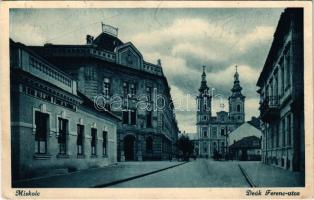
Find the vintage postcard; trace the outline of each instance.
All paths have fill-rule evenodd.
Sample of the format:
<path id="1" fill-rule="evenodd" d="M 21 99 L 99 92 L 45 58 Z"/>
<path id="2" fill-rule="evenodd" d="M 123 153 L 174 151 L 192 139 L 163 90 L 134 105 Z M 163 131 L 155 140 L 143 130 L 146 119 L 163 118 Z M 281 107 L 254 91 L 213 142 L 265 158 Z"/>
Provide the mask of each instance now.
<path id="1" fill-rule="evenodd" d="M 7 2 L 1 2 L 1 59 L 2 197 L 8 199 L 94 199 L 253 199 L 296 199 L 313 198 L 313 76 L 312 53 L 312 1 L 253 2 L 249 1 L 138 1 L 103 1 L 47 1 Z"/>

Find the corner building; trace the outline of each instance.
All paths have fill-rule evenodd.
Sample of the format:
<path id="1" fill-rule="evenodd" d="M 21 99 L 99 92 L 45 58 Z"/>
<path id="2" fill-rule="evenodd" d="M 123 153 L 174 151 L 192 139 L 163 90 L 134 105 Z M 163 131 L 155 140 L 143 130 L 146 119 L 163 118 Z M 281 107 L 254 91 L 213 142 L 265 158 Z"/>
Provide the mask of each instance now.
<path id="1" fill-rule="evenodd" d="M 232 94 L 228 99 L 229 103 L 229 112 L 223 111 L 217 112 L 215 117 L 212 114 L 212 108 L 211 104 L 213 96 L 211 91 L 207 84 L 206 78 L 205 67 L 203 67 L 203 72 L 201 78 L 201 85 L 199 89 L 199 94 L 196 98 L 198 107 L 196 115 L 197 115 L 197 122 L 196 124 L 197 128 L 198 142 L 199 140 L 198 151 L 199 149 L 198 156 L 201 157 L 213 157 L 215 152 L 223 156 L 227 153 L 228 141 L 228 136 L 231 132 L 244 123 L 245 117 L 245 113 L 244 109 L 245 103 L 245 96 L 241 95 L 242 88 L 240 85 L 239 74 L 236 69 L 234 76 L 234 84 L 231 90 Z M 214 98 L 220 98 L 219 96 Z"/>
<path id="2" fill-rule="evenodd" d="M 17 180 L 57 174 L 61 172 L 70 171 L 68 172 L 95 167 L 100 167 L 109 165 L 117 162 L 117 124 L 120 119 L 111 112 L 100 112 L 95 109 L 92 102 L 84 95 L 77 91 L 77 83 L 70 76 L 47 61 L 32 51 L 25 45 L 10 40 L 10 77 L 11 117 L 11 141 L 12 181 Z"/>
<path id="3" fill-rule="evenodd" d="M 123 43 L 117 36 L 118 34 L 115 28 L 103 24 L 103 32 L 95 38 L 89 35 L 86 38 L 86 44 L 82 45 L 59 45 L 47 44 L 43 46 L 33 46 L 32 49 L 63 70 L 72 75 L 77 82 L 79 91 L 95 101 L 97 105 L 101 104 L 100 109 L 106 108 L 122 118 L 122 122 L 118 124 L 118 145 L 117 152 L 119 161 L 134 160 L 155 160 L 168 159 L 176 154 L 176 143 L 179 132 L 176 119 L 174 112 L 174 108 L 170 93 L 170 88 L 166 78 L 163 73 L 161 62 L 159 59 L 156 64 L 149 63 L 145 61 L 140 51 L 130 42 Z M 145 104 L 144 109 L 140 108 L 143 103 Z M 113 101 L 115 105 L 111 104 Z"/>
<path id="4" fill-rule="evenodd" d="M 275 32 L 273 41 L 262 71 L 258 80 L 257 85 L 259 87 L 260 101 L 260 115 L 262 122 L 262 162 L 271 165 L 293 171 L 304 171 L 305 167 L 304 124 L 304 73 L 303 20 L 303 9 L 299 8 L 287 8 L 281 15 Z"/>

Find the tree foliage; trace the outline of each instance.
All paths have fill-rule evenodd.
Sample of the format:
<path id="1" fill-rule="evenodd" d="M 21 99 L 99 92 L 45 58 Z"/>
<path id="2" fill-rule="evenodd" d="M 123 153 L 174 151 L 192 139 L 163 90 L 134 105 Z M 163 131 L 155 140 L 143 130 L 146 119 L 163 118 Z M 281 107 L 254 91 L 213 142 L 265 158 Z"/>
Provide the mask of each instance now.
<path id="1" fill-rule="evenodd" d="M 192 142 L 189 138 L 189 137 L 185 135 L 181 135 L 178 140 L 177 143 L 178 150 L 182 152 L 184 156 L 189 156 L 193 154 L 193 152 L 194 146 Z"/>

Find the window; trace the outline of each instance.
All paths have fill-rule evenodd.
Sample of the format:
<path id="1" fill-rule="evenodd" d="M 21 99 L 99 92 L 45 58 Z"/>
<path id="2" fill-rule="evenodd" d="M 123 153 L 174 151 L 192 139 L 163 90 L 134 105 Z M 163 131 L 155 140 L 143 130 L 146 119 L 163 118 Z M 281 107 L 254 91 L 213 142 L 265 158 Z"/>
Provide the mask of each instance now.
<path id="1" fill-rule="evenodd" d="M 278 95 L 278 72 L 276 71 L 277 72 L 273 75 L 275 76 L 274 81 L 274 97 L 276 98 Z M 275 100 L 274 98 L 273 100 Z"/>
<path id="2" fill-rule="evenodd" d="M 128 97 L 127 96 L 129 92 L 128 84 L 129 83 L 125 82 L 123 84 L 123 93 L 124 97 Z"/>
<path id="3" fill-rule="evenodd" d="M 205 137 L 206 139 L 207 135 L 207 128 L 205 127 L 202 128 L 203 137 Z"/>
<path id="4" fill-rule="evenodd" d="M 217 138 L 217 127 L 212 127 L 212 138 Z"/>
<path id="5" fill-rule="evenodd" d="M 136 110 L 130 110 L 130 112 L 131 118 L 130 116 L 131 120 L 131 125 L 136 125 Z"/>
<path id="6" fill-rule="evenodd" d="M 290 52 L 289 48 L 286 52 L 285 57 L 285 64 L 284 62 L 286 71 L 285 79 L 286 78 L 285 80 L 286 84 L 286 88 L 290 86 Z"/>
<path id="7" fill-rule="evenodd" d="M 239 105 L 237 105 L 237 112 L 240 112 L 241 110 L 241 106 Z"/>
<path id="8" fill-rule="evenodd" d="M 203 120 L 207 120 L 207 116 L 205 114 L 203 117 Z"/>
<path id="9" fill-rule="evenodd" d="M 123 117 L 122 115 L 123 124 L 127 124 L 136 125 L 137 119 L 136 114 L 136 110 L 125 110 L 127 111 L 123 111 L 122 113 Z"/>
<path id="10" fill-rule="evenodd" d="M 282 137 L 282 147 L 285 147 L 286 143 L 286 139 L 285 135 L 286 137 L 285 123 L 285 119 L 284 117 L 281 121 L 282 125 L 281 131 Z"/>
<path id="11" fill-rule="evenodd" d="M 152 87 L 146 87 L 146 90 L 147 100 L 150 101 L 152 100 Z"/>
<path id="12" fill-rule="evenodd" d="M 108 78 L 104 78 L 103 83 L 103 92 L 104 96 L 108 97 L 110 94 L 110 79 Z"/>
<path id="13" fill-rule="evenodd" d="M 123 120 L 123 124 L 128 124 L 129 122 L 129 112 L 127 111 L 122 111 L 122 113 L 123 117 L 122 115 Z"/>
<path id="14" fill-rule="evenodd" d="M 131 83 L 130 86 L 130 93 L 133 98 L 136 94 L 136 85 L 133 83 Z"/>
<path id="15" fill-rule="evenodd" d="M 58 118 L 59 133 L 58 137 L 59 149 L 59 154 L 65 155 L 67 151 L 67 138 L 68 120 L 62 118 Z"/>
<path id="16" fill-rule="evenodd" d="M 152 127 L 152 111 L 147 111 L 146 116 L 146 127 L 149 127 L 147 128 Z"/>
<path id="17" fill-rule="evenodd" d="M 221 136 L 225 136 L 225 130 L 223 129 L 221 129 Z"/>
<path id="18" fill-rule="evenodd" d="M 282 58 L 280 61 L 280 64 L 279 64 L 281 68 L 281 94 L 283 95 L 284 94 L 285 82 L 285 69 L 284 68 Z"/>
<path id="19" fill-rule="evenodd" d="M 97 155 L 97 150 L 96 152 L 97 144 L 97 129 L 93 128 L 91 130 L 91 137 L 92 135 L 91 144 L 91 154 L 93 155 Z"/>
<path id="20" fill-rule="evenodd" d="M 147 137 L 146 140 L 146 152 L 151 153 L 152 153 L 153 149 L 153 141 L 152 137 Z"/>
<path id="21" fill-rule="evenodd" d="M 35 153 L 44 154 L 48 153 L 47 152 L 47 139 L 48 125 L 49 115 L 47 114 L 36 111 L 35 114 L 35 123 L 36 127 L 35 138 Z"/>
<path id="22" fill-rule="evenodd" d="M 108 137 L 107 139 L 108 136 L 107 131 L 103 131 L 103 155 L 106 156 L 107 156 L 107 145 Z"/>
<path id="23" fill-rule="evenodd" d="M 79 125 L 78 123 L 77 128 L 77 153 L 78 155 L 82 155 L 84 154 L 83 151 L 83 139 L 84 131 L 84 127 L 83 125 Z"/>
<path id="24" fill-rule="evenodd" d="M 287 137 L 288 141 L 287 142 L 288 145 L 291 145 L 291 137 L 292 123 L 292 118 L 290 114 L 287 116 L 287 125 L 285 131 L 286 129 Z"/>
<path id="25" fill-rule="evenodd" d="M 276 139 L 276 147 L 279 147 L 279 135 L 278 128 L 278 124 L 275 124 L 274 128 L 274 132 Z"/>

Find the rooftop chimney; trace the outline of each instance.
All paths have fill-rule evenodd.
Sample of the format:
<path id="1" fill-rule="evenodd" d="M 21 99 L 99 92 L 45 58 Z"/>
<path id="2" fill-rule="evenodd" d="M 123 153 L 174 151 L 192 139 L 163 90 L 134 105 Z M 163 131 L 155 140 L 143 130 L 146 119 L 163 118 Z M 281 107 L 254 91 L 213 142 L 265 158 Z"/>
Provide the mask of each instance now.
<path id="1" fill-rule="evenodd" d="M 161 59 L 158 59 L 157 61 L 157 65 L 160 66 L 161 66 Z"/>
<path id="2" fill-rule="evenodd" d="M 90 45 L 93 44 L 94 38 L 93 36 L 89 35 L 87 35 L 86 38 L 86 44 Z"/>

